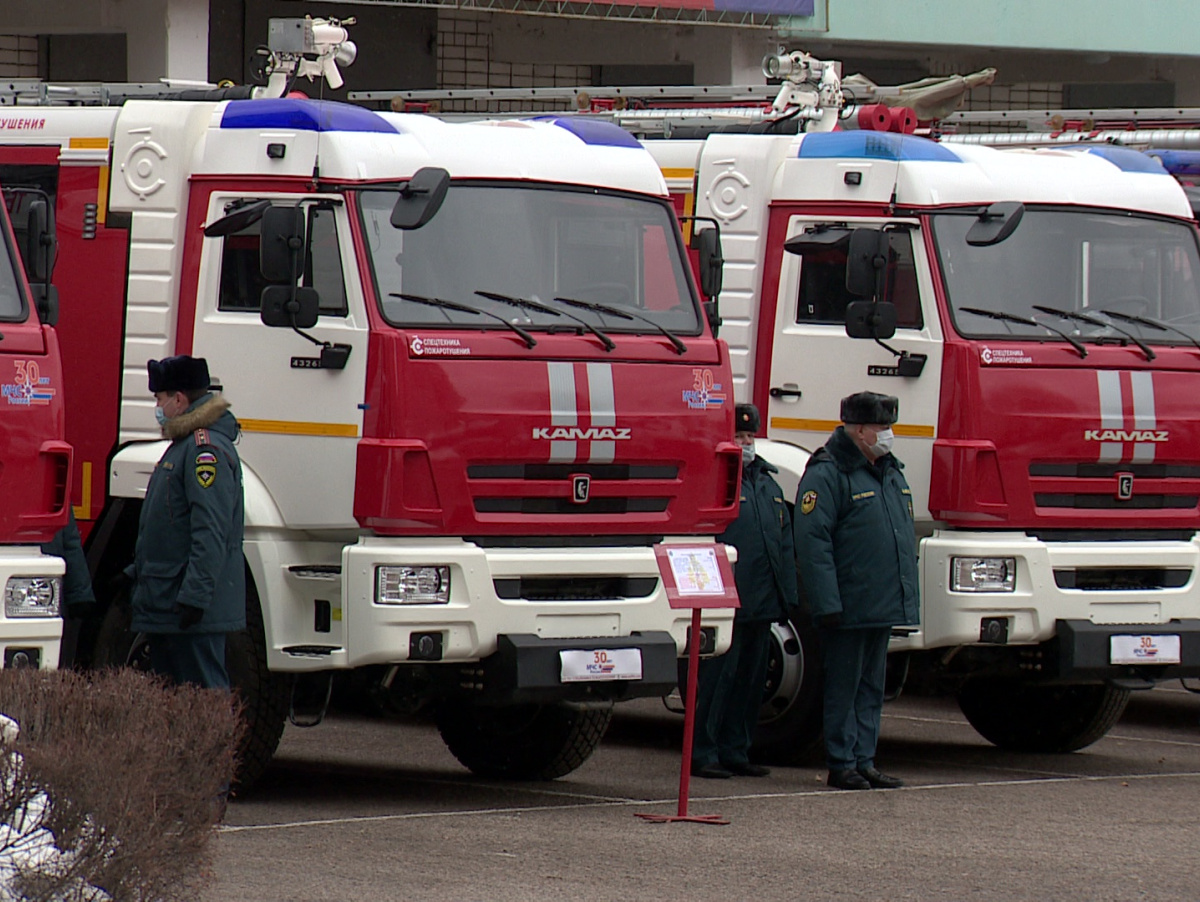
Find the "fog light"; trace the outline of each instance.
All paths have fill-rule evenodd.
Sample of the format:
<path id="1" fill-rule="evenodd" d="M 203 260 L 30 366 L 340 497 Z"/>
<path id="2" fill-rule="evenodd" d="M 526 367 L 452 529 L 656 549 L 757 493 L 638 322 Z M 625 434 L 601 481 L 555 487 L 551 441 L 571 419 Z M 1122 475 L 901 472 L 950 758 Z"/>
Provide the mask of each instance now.
<path id="1" fill-rule="evenodd" d="M 1001 558 L 988 558 L 956 557 L 951 559 L 951 587 L 953 591 L 964 592 L 1015 592 L 1016 559 L 1011 557 Z"/>
<path id="2" fill-rule="evenodd" d="M 698 653 L 702 655 L 712 655 L 715 651 L 717 639 L 717 631 L 715 627 L 704 627 L 702 626 L 700 630 Z M 690 648 L 691 636 L 691 628 L 689 627 L 687 631 L 687 647 Z"/>
<path id="3" fill-rule="evenodd" d="M 388 565 L 377 567 L 376 603 L 392 605 L 427 604 L 448 604 L 450 591 L 450 566 L 402 566 Z"/>
<path id="4" fill-rule="evenodd" d="M 6 583 L 5 594 L 5 615 L 9 618 L 58 617 L 61 582 L 60 577 L 10 577 Z"/>
<path id="5" fill-rule="evenodd" d="M 410 637 L 409 660 L 439 661 L 443 658 L 443 636 L 441 632 L 432 633 L 413 633 Z"/>

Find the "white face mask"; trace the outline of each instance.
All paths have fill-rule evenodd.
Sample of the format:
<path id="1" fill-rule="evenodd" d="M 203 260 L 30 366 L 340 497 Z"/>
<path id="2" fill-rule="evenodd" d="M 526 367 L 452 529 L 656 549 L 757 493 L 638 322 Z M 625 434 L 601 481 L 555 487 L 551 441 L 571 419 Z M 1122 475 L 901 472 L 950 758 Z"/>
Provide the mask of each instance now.
<path id="1" fill-rule="evenodd" d="M 892 429 L 888 428 L 877 432 L 876 442 L 871 446 L 871 450 L 877 457 L 881 457 L 891 452 L 894 444 L 894 434 Z"/>
<path id="2" fill-rule="evenodd" d="M 741 451 L 743 464 L 746 465 L 754 461 L 756 456 L 756 452 L 754 444 L 752 443 L 747 446 L 745 445 L 741 446 Z"/>

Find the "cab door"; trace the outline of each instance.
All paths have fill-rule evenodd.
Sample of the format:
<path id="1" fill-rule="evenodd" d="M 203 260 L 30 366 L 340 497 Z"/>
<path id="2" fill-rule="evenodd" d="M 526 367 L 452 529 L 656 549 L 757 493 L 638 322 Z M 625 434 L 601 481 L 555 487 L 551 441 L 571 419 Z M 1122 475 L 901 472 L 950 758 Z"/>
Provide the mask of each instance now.
<path id="1" fill-rule="evenodd" d="M 840 398 L 864 389 L 899 397 L 899 422 L 894 426 L 896 455 L 905 465 L 905 476 L 914 489 L 914 512 L 918 520 L 928 519 L 928 488 L 933 442 L 936 431 L 942 355 L 942 338 L 921 231 L 915 222 L 888 223 L 887 297 L 896 304 L 898 325 L 894 337 L 884 342 L 893 349 L 926 357 L 920 376 L 900 376 L 896 356 L 875 341 L 848 337 L 845 326 L 846 305 L 856 299 L 846 291 L 846 242 L 798 255 L 782 252 L 774 334 L 770 364 L 767 436 L 795 444 L 811 452 L 822 446 L 840 422 Z M 788 239 L 830 221 L 793 215 L 788 221 Z M 882 220 L 839 221 L 838 228 L 884 227 Z"/>
<path id="2" fill-rule="evenodd" d="M 52 331 L 41 326 L 29 295 L 5 209 L 0 206 L 0 544 L 43 543 L 66 523 L 71 449 L 64 440 L 63 389 L 57 342 Z"/>
<path id="3" fill-rule="evenodd" d="M 313 339 L 350 348 L 343 369 L 321 368 L 321 348 L 290 328 L 268 327 L 260 319 L 260 299 L 266 283 L 259 270 L 259 221 L 226 236 L 203 239 L 192 354 L 207 358 L 212 379 L 220 384 L 243 430 L 238 450 L 245 468 L 263 482 L 289 528 L 358 528 L 352 513 L 357 443 L 361 435 L 367 358 L 368 322 L 360 282 L 356 272 L 346 208 L 340 197 L 226 194 L 212 194 L 206 222 L 214 222 L 238 206 L 264 199 L 280 204 L 302 206 L 311 236 L 311 250 L 301 282 L 320 294 L 320 313 L 316 325 L 303 331 Z"/>

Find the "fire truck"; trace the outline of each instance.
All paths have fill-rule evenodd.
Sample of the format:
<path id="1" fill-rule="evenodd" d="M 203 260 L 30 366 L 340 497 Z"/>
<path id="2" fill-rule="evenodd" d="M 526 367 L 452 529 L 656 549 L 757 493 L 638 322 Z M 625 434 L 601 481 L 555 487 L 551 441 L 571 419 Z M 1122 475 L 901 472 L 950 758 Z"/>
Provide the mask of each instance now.
<path id="1" fill-rule="evenodd" d="M 466 125 L 291 96 L 234 99 L 152 99 L 172 89 L 25 85 L 13 113 L 0 116 L 0 177 L 38 184 L 54 201 L 61 245 L 55 280 L 61 304 L 69 437 L 78 451 L 76 502 L 102 610 L 80 635 L 80 662 L 96 666 L 137 661 L 145 645 L 128 631 L 129 610 L 118 575 L 131 558 L 146 481 L 164 449 L 146 382 L 146 360 L 181 353 L 203 356 L 242 425 L 248 630 L 231 637 L 227 659 L 249 723 L 240 779 L 245 786 L 264 769 L 288 717 L 301 725 L 321 718 L 335 672 L 368 672 L 395 707 L 431 713 L 453 755 L 478 774 L 549 779 L 577 768 L 600 741 L 616 699 L 664 695 L 673 688 L 692 612 L 670 607 L 662 560 L 680 551 L 707 574 L 719 573 L 726 550 L 711 540 L 736 515 L 740 452 L 732 440 L 732 371 L 713 305 L 702 307 L 663 178 L 652 157 L 619 127 L 558 119 Z M 727 649 L 733 611 L 705 610 L 701 632 L 710 653 Z M 705 281 L 719 279 L 719 253 L 709 247 Z M 340 41 L 328 41 L 322 73 Z"/>
<path id="2" fill-rule="evenodd" d="M 698 227 L 718 226 L 725 255 L 722 334 L 730 343 L 736 397 L 755 402 L 764 414 L 760 452 L 781 469 L 779 480 L 792 495 L 807 461 L 838 424 L 840 397 L 865 388 L 899 397 L 896 449 L 912 488 L 919 543 L 922 609 L 919 629 L 894 631 L 889 669 L 896 688 L 907 675 L 956 694 L 967 720 L 990 742 L 1014 750 L 1061 752 L 1084 748 L 1117 722 L 1133 689 L 1200 673 L 1200 375 L 1200 254 L 1189 202 L 1158 160 L 1110 141 L 1008 150 L 931 140 L 913 133 L 930 125 L 904 109 L 850 102 L 837 63 L 783 51 L 764 61 L 764 75 L 783 80 L 777 88 L 575 89 L 588 100 L 584 118 L 612 118 L 640 138 L 659 163 L 680 213 Z M 814 629 L 803 615 L 774 629 L 770 668 L 755 748 L 767 760 L 796 761 L 819 744 L 821 703 Z M 954 104 L 942 86 L 921 84 L 936 104 Z M 427 92 L 405 102 L 434 101 Z"/>
<path id="3" fill-rule="evenodd" d="M 53 326 L 55 304 L 52 288 L 47 285 L 54 241 L 45 199 L 14 184 L 4 189 L 5 204 L 0 207 L 0 580 L 4 587 L 4 606 L 0 629 L 3 667 L 55 668 L 59 661 L 62 624 L 59 614 L 63 559 L 42 554 L 39 545 L 50 540 L 67 522 L 71 451 L 64 434 L 64 386 L 58 342 Z M 22 223 L 30 244 L 22 249 L 33 263 L 27 280 L 8 213 L 10 208 Z"/>
<path id="4" fill-rule="evenodd" d="M 988 741 L 1019 751 L 1072 751 L 1096 741 L 1118 720 L 1133 689 L 1200 672 L 1200 454 L 1200 417 L 1193 402 L 1200 387 L 1200 255 L 1191 210 L 1181 188 L 1154 159 L 1117 145 L 1013 150 L 930 141 L 882 117 L 883 130 L 714 133 L 690 140 L 646 140 L 684 206 L 719 221 L 728 271 L 723 303 L 738 396 L 754 400 L 765 413 L 762 454 L 781 468 L 785 489 L 795 487 L 808 457 L 837 425 L 839 397 L 864 388 L 899 397 L 896 451 L 912 487 L 919 539 L 922 610 L 920 629 L 894 634 L 895 671 L 909 669 L 955 692 L 966 718 Z M 777 756 L 811 744 L 819 734 L 809 625 L 777 627 L 774 675 L 760 726 L 761 746 Z"/>

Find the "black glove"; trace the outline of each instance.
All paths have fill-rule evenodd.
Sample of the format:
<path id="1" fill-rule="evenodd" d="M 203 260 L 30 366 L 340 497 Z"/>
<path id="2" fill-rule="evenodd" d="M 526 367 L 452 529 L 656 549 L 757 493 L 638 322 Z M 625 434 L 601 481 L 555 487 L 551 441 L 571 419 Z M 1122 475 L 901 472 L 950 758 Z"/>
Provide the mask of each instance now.
<path id="1" fill-rule="evenodd" d="M 180 629 L 185 631 L 198 624 L 202 619 L 204 615 L 204 609 L 191 605 L 181 604 L 177 606 L 179 613 L 179 625 Z"/>
<path id="2" fill-rule="evenodd" d="M 837 629 L 841 627 L 842 623 L 842 614 L 840 612 L 818 616 L 816 620 L 818 627 L 826 629 Z"/>

